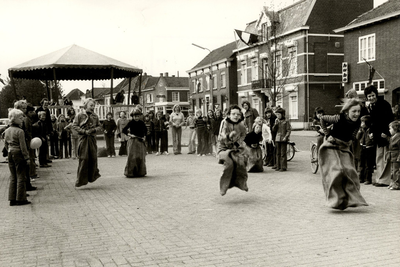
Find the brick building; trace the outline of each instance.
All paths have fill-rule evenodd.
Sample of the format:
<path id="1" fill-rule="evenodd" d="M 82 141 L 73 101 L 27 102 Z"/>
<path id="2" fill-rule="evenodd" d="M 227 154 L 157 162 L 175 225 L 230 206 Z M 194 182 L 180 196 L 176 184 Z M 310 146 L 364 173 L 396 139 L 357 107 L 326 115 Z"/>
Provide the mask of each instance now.
<path id="1" fill-rule="evenodd" d="M 190 105 L 189 100 L 189 88 L 188 77 L 177 77 L 174 75 L 171 76 L 167 73 L 160 73 L 160 77 L 154 77 L 145 73 L 144 74 L 141 79 L 141 83 L 140 85 L 138 76 L 131 80 L 130 98 L 130 105 L 135 101 L 131 98 L 135 96 L 139 97 L 139 102 L 143 107 L 143 112 L 146 113 L 150 111 L 161 111 L 165 114 L 166 112 L 170 113 L 172 112 L 172 108 L 175 104 L 179 104 L 186 115 Z M 125 99 L 123 104 L 127 105 L 128 103 L 129 84 L 128 79 L 124 79 L 121 83 L 116 86 L 116 91 L 124 91 Z M 140 93 L 139 90 L 139 85 L 140 87 Z"/>
<path id="2" fill-rule="evenodd" d="M 188 71 L 190 84 L 190 98 L 191 106 L 194 110 L 198 109 L 202 110 L 203 114 L 207 112 L 210 109 L 211 97 L 213 98 L 213 109 L 218 108 L 223 110 L 232 104 L 236 104 L 238 100 L 237 93 L 237 83 L 236 60 L 233 50 L 236 49 L 236 42 L 232 42 L 212 51 L 202 60 L 191 69 Z M 210 66 L 212 66 L 211 75 L 210 74 Z"/>
<path id="3" fill-rule="evenodd" d="M 373 0 L 355 0 L 351 1 L 333 0 L 302 0 L 276 12 L 269 11 L 265 8 L 257 20 L 248 24 L 245 31 L 258 36 L 258 42 L 248 45 L 240 41 L 236 50 L 239 104 L 247 100 L 260 112 L 273 104 L 278 105 L 286 109 L 287 117 L 291 119 L 294 128 L 306 128 L 315 108 L 322 105 L 328 114 L 336 112 L 334 104 L 338 104 L 343 96 L 341 64 L 344 59 L 343 35 L 334 33 L 334 29 L 347 24 L 365 12 L 373 8 Z"/>
<path id="4" fill-rule="evenodd" d="M 345 26 L 335 30 L 335 32 L 344 34 L 344 60 L 348 65 L 348 79 L 344 81 L 344 92 L 354 88 L 360 96 L 364 96 L 363 91 L 370 81 L 370 65 L 375 71 L 371 78 L 372 83 L 378 88 L 379 97 L 383 98 L 393 105 L 400 104 L 400 77 L 398 72 L 400 68 L 400 38 L 399 34 L 400 22 L 400 1 L 390 0 L 368 12 L 363 14 Z"/>

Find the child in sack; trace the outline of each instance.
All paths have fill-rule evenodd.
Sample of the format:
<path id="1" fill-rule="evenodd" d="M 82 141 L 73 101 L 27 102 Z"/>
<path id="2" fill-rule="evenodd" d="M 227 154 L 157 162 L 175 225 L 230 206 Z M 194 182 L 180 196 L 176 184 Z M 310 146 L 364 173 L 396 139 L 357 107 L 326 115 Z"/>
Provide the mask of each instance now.
<path id="1" fill-rule="evenodd" d="M 262 134 L 262 125 L 258 124 L 255 122 L 253 125 L 253 130 L 248 133 L 247 134 L 244 140 L 245 144 L 246 143 L 249 156 L 247 167 L 248 172 L 263 172 L 263 154 L 262 150 L 260 146 L 260 141 L 261 143 L 263 139 Z"/>
<path id="2" fill-rule="evenodd" d="M 224 168 L 220 181 L 220 195 L 225 195 L 228 189 L 236 186 L 242 190 L 248 191 L 247 182 L 247 176 L 248 178 L 246 167 L 248 156 L 245 147 L 244 140 L 246 136 L 246 128 L 242 121 L 243 117 L 240 107 L 237 105 L 232 105 L 227 112 L 227 118 L 223 120 L 220 133 L 218 139 L 219 140 L 218 147 L 218 157 L 220 162 L 223 162 Z"/>

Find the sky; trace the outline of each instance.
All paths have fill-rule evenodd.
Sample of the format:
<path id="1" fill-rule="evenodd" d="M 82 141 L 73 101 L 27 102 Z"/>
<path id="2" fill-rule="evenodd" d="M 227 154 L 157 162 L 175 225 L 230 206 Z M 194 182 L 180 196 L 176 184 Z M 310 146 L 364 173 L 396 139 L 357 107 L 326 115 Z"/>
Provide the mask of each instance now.
<path id="1" fill-rule="evenodd" d="M 244 30 L 247 23 L 257 20 L 264 5 L 278 9 L 296 1 L 290 0 L 152 0 L 0 0 L 0 39 L 0 77 L 4 79 L 8 76 L 8 69 L 30 60 L 75 44 L 82 47 L 142 69 L 147 75 L 158 76 L 162 73 L 188 78 L 187 72 L 206 56 L 208 52 L 192 45 L 193 43 L 212 50 L 235 41 L 234 29 Z M 68 82 L 61 81 L 64 93 L 68 93 L 75 88 L 85 90 L 91 88 L 91 81 Z M 110 80 L 94 81 L 94 87 L 110 87 Z M 375 0 L 376 6 L 386 0 Z M 115 87 L 121 80 L 114 80 Z"/>

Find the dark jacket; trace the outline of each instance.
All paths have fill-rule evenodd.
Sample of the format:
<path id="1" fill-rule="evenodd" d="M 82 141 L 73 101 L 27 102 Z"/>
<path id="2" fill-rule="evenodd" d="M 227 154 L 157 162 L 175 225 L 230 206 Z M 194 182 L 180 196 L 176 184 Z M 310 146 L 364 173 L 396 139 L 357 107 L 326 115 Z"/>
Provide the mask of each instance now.
<path id="1" fill-rule="evenodd" d="M 109 121 L 110 120 L 105 120 L 102 125 L 103 129 L 106 131 L 108 132 L 104 134 L 108 136 L 112 136 L 114 135 L 117 128 L 116 122 L 112 119 Z"/>
<path id="2" fill-rule="evenodd" d="M 389 126 L 390 122 L 394 121 L 394 116 L 392 111 L 391 106 L 386 100 L 380 99 L 378 99 L 374 105 L 369 105 L 368 110 L 371 117 L 371 131 L 374 136 L 374 141 L 379 147 L 388 146 L 388 141 L 386 138 L 382 138 L 381 135 L 383 133 L 390 137 Z"/>

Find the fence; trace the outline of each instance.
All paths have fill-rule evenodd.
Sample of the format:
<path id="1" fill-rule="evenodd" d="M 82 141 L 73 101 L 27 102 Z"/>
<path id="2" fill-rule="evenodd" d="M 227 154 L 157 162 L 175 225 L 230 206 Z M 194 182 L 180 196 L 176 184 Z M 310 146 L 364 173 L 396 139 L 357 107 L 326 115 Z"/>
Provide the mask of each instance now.
<path id="1" fill-rule="evenodd" d="M 129 116 L 130 112 L 132 112 L 135 107 L 135 105 L 96 105 L 94 111 L 94 113 L 98 115 L 101 122 L 102 121 L 106 119 L 106 114 L 109 112 L 113 113 L 114 118 L 115 120 L 119 118 L 119 112 L 124 111 L 128 114 L 126 115 Z M 75 111 L 76 114 L 84 110 L 82 106 L 49 106 L 50 113 L 51 115 L 55 115 L 57 117 L 61 114 L 62 114 L 67 117 L 67 111 L 72 107 Z"/>

